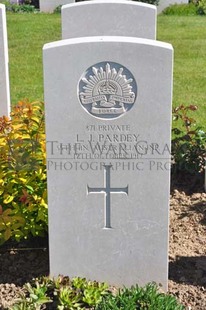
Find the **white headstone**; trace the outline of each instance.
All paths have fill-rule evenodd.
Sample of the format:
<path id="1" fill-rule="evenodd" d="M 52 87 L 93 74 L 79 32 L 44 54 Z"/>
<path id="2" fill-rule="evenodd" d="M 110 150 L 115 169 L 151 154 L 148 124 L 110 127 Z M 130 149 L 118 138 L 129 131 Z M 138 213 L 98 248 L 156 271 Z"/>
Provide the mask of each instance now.
<path id="1" fill-rule="evenodd" d="M 6 18 L 5 5 L 1 4 L 0 5 L 0 116 L 4 116 L 2 115 L 9 116 L 10 114 L 10 97 L 9 82 L 8 61 L 8 50 L 7 33 Z"/>
<path id="2" fill-rule="evenodd" d="M 173 51 L 170 44 L 145 39 L 122 37 L 100 37 L 69 39 L 44 45 L 44 79 L 46 112 L 49 222 L 50 271 L 52 276 L 64 275 L 85 277 L 92 280 L 105 281 L 111 284 L 130 286 L 137 283 L 141 285 L 153 281 L 160 283 L 167 289 L 168 265 L 168 229 L 170 140 L 171 126 L 172 66 Z"/>
<path id="3" fill-rule="evenodd" d="M 73 3 L 76 1 L 74 0 L 39 0 L 40 12 L 51 13 L 60 5 L 69 4 L 69 3 Z"/>
<path id="4" fill-rule="evenodd" d="M 159 2 L 157 8 L 157 12 L 160 13 L 166 8 L 170 6 L 170 5 L 177 4 L 188 4 L 189 1 L 187 0 L 159 0 Z"/>
<path id="5" fill-rule="evenodd" d="M 121 0 L 96 0 L 92 1 L 80 2 L 68 5 L 62 6 L 62 38 L 65 39 L 78 37 L 95 36 L 105 35 L 108 36 L 123 36 L 138 37 L 152 39 L 156 39 L 156 6 L 137 2 Z"/>

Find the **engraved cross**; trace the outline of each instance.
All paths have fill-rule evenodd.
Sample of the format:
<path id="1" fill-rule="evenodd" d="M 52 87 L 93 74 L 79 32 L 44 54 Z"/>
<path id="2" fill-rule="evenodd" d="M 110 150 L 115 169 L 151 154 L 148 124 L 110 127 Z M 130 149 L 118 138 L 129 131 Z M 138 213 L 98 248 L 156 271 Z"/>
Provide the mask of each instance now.
<path id="1" fill-rule="evenodd" d="M 105 195 L 104 217 L 104 228 L 112 228 L 111 225 L 110 210 L 111 212 L 111 202 L 110 198 L 111 194 L 115 193 L 120 194 L 124 194 L 128 195 L 128 186 L 123 188 L 114 188 L 110 186 L 110 170 L 112 166 L 113 165 L 104 165 L 104 187 L 92 188 L 87 185 L 87 188 L 88 194 L 94 194 L 96 193 Z"/>

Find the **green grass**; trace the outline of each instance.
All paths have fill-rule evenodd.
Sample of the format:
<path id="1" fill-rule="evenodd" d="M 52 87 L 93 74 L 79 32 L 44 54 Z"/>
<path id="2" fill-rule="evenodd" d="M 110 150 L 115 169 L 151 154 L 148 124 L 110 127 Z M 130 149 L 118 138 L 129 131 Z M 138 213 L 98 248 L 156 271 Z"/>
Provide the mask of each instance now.
<path id="1" fill-rule="evenodd" d="M 42 46 L 46 43 L 62 39 L 61 38 L 61 23 L 59 14 L 13 14 L 11 13 L 7 15 L 9 49 L 10 71 L 10 77 L 11 99 L 13 105 L 20 100 L 26 98 L 30 100 L 43 100 L 43 76 L 42 53 Z"/>
<path id="2" fill-rule="evenodd" d="M 195 115 L 198 121 L 198 125 L 202 125 L 206 128 L 205 122 L 206 104 L 206 39 L 206 29 L 205 25 L 206 21 L 206 17 L 200 16 L 172 16 L 160 15 L 158 18 L 158 40 L 169 42 L 173 45 L 175 53 L 174 64 L 174 86 L 173 105 L 186 104 L 196 104 L 199 108 Z M 61 22 L 59 14 L 13 14 L 11 13 L 7 15 L 9 46 L 10 68 L 11 98 L 13 104 L 24 98 L 31 100 L 43 100 L 43 78 L 42 55 L 42 48 L 45 43 L 55 41 L 61 39 Z"/>
<path id="3" fill-rule="evenodd" d="M 206 52 L 205 54 L 206 46 L 206 29 L 205 25 L 206 21 L 206 17 L 200 16 L 168 16 L 160 15 L 158 18 L 158 40 L 168 42 L 172 44 L 174 48 L 174 73 L 173 96 L 173 105 L 176 106 L 182 104 L 194 104 L 198 106 L 198 109 L 194 116 L 197 120 L 198 124 L 202 126 L 206 129 L 206 124 L 205 120 L 206 116 Z"/>

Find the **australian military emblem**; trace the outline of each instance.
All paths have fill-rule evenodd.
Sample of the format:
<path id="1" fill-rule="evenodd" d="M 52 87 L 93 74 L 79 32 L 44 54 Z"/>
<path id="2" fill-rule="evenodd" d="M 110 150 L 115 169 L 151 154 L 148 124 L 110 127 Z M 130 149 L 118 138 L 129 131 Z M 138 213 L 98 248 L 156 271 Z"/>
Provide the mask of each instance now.
<path id="1" fill-rule="evenodd" d="M 132 108 L 136 99 L 137 91 L 137 86 L 134 77 L 130 71 L 125 67 L 119 64 L 112 62 L 101 62 L 89 68 L 83 75 L 80 80 L 79 85 L 79 98 L 82 106 L 87 112 L 96 117 L 105 119 L 109 119 L 116 118 L 124 114 Z"/>

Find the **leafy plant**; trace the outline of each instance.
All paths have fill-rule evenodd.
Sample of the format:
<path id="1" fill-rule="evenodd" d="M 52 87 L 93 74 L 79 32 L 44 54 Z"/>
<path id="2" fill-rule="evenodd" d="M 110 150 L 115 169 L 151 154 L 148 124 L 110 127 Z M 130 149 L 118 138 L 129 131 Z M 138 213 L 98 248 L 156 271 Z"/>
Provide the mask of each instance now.
<path id="1" fill-rule="evenodd" d="M 68 287 L 61 287 L 59 291 L 59 299 L 60 305 L 59 303 L 58 308 L 59 310 L 68 309 L 79 309 L 81 306 L 81 294 L 79 293 L 76 294 L 76 292 L 70 288 Z"/>
<path id="2" fill-rule="evenodd" d="M 31 284 L 27 283 L 24 287 L 25 294 L 19 296 L 19 300 L 9 309 L 14 310 L 35 310 L 42 309 L 41 306 L 51 303 L 51 309 L 59 309 L 57 310 L 70 309 L 72 310 L 77 309 L 91 309 L 98 304 L 101 300 L 103 296 L 109 293 L 108 286 L 104 283 L 99 283 L 95 281 L 88 281 L 83 278 L 77 278 L 71 279 L 68 277 L 59 276 L 57 279 L 53 279 L 46 277 L 39 278 L 34 280 Z"/>
<path id="3" fill-rule="evenodd" d="M 39 102 L 20 102 L 13 109 L 11 115 L 12 119 L 5 117 L 0 117 L 0 245 L 10 238 L 14 239 L 18 241 L 22 238 L 26 238 L 31 235 L 36 236 L 43 236 L 47 229 L 47 201 L 46 178 L 45 138 L 44 119 L 43 104 Z"/>
<path id="4" fill-rule="evenodd" d="M 197 12 L 201 15 L 205 15 L 206 13 L 206 0 L 198 0 L 197 5 Z"/>
<path id="5" fill-rule="evenodd" d="M 21 4 L 10 3 L 10 1 L 8 1 L 2 2 L 5 4 L 7 12 L 8 11 L 10 11 L 14 13 L 31 13 L 39 11 L 34 7 L 36 6 L 30 5 L 31 1 L 27 0 L 29 1 L 23 1 L 19 3 Z"/>
<path id="6" fill-rule="evenodd" d="M 64 307 L 71 309 L 77 309 L 86 307 L 91 306 L 91 307 L 97 305 L 101 300 L 104 295 L 108 293 L 108 286 L 104 283 L 99 283 L 95 281 L 88 281 L 84 278 L 74 278 L 70 281 L 69 278 L 62 277 L 60 281 L 64 286 L 56 284 L 57 288 L 58 286 L 57 294 L 60 304 L 58 307 L 59 310 L 65 309 Z M 66 283 L 64 282 L 66 278 Z"/>
<path id="7" fill-rule="evenodd" d="M 83 278 L 77 278 L 71 279 L 68 277 L 59 276 L 57 279 L 53 279 L 46 277 L 35 279 L 32 284 L 26 284 L 24 288 L 25 290 L 25 295 L 21 295 L 17 303 L 10 308 L 10 310 L 31 310 L 46 309 L 56 309 L 61 310 L 68 309 L 73 310 L 77 309 L 110 310 L 157 310 L 182 310 L 186 308 L 178 303 L 175 297 L 166 294 L 160 293 L 156 284 L 149 284 L 142 288 L 137 285 L 130 288 L 125 288 L 120 290 L 114 295 L 105 283 L 99 283 L 95 281 L 88 281 Z"/>
<path id="8" fill-rule="evenodd" d="M 47 295 L 47 287 L 44 283 L 40 283 L 38 282 L 40 281 L 36 280 L 34 285 L 33 286 L 29 283 L 25 284 L 24 288 L 27 294 L 27 296 L 23 295 L 21 295 L 21 299 L 16 304 L 11 307 L 12 310 L 38 310 L 42 309 L 42 305 L 49 303 L 53 302 L 52 301 Z"/>
<path id="9" fill-rule="evenodd" d="M 206 13 L 206 0 L 191 0 L 189 1 L 190 3 L 195 5 L 197 9 L 196 8 L 197 14 L 201 15 L 205 15 Z"/>
<path id="10" fill-rule="evenodd" d="M 181 124 L 180 129 L 176 127 L 172 129 L 173 136 L 172 143 L 172 155 L 174 161 L 172 171 L 179 172 L 187 172 L 195 174 L 202 172 L 205 166 L 206 154 L 206 134 L 201 127 L 196 127 L 196 123 L 195 119 L 190 116 L 188 112 L 193 112 L 197 110 L 197 106 L 193 105 L 186 106 L 182 105 L 173 109 L 173 121 L 180 121 Z"/>
<path id="11" fill-rule="evenodd" d="M 196 4 L 190 3 L 188 4 L 177 4 L 171 5 L 164 9 L 162 13 L 162 14 L 166 15 L 170 15 L 187 16 L 192 16 L 197 15 L 197 9 L 195 5 Z"/>
<path id="12" fill-rule="evenodd" d="M 158 290 L 157 286 L 154 284 L 149 284 L 142 288 L 137 285 L 130 288 L 132 289 L 125 288 L 119 291 L 117 295 L 106 295 L 101 302 L 97 305 L 96 310 L 117 310 L 121 309 L 128 310 L 166 310 L 164 309 L 171 310 L 183 310 L 185 306 L 179 305 L 175 297 L 161 293 Z"/>

